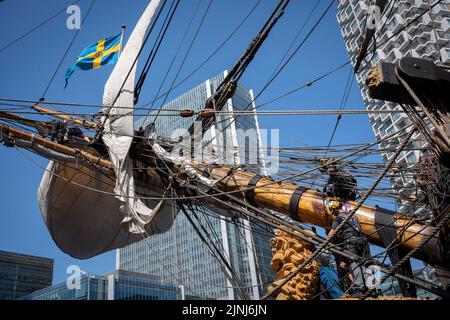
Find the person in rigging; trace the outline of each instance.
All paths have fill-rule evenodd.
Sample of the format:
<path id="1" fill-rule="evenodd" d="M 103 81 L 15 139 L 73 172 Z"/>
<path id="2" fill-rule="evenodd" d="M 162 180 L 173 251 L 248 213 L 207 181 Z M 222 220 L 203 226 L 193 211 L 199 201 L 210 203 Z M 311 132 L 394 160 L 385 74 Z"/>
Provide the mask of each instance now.
<path id="1" fill-rule="evenodd" d="M 325 208 L 330 217 L 334 218 L 328 231 L 328 237 L 333 243 L 359 257 L 368 258 L 370 255 L 370 249 L 368 243 L 368 239 L 362 231 L 360 222 L 355 214 L 345 223 L 340 231 L 336 232 L 337 227 L 344 222 L 348 218 L 350 205 L 350 201 L 355 201 L 357 194 L 357 182 L 351 173 L 345 170 L 338 164 L 334 164 L 330 166 L 326 166 L 324 170 L 329 174 L 329 179 L 327 185 L 324 189 L 324 194 L 326 201 Z M 338 272 L 345 288 L 345 281 L 349 282 L 352 294 L 355 296 L 362 294 L 366 288 L 364 277 L 365 273 L 365 267 L 357 262 L 338 256 L 340 257 L 336 257 Z"/>
<path id="2" fill-rule="evenodd" d="M 51 125 L 51 140 L 54 141 L 56 140 L 59 143 L 70 141 L 82 140 L 88 143 L 92 143 L 92 139 L 84 134 L 84 133 L 78 126 L 74 125 L 69 125 L 67 120 L 60 121 L 53 121 Z"/>

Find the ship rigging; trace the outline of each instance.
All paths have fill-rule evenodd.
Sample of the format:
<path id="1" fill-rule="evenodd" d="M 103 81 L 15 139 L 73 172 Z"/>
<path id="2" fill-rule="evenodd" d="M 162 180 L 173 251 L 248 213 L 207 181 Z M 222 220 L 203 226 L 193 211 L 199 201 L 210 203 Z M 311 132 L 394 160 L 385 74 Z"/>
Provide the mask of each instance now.
<path id="1" fill-rule="evenodd" d="M 383 272 L 382 283 L 392 276 L 398 279 L 405 297 L 414 297 L 416 286 L 448 299 L 449 264 L 449 237 L 448 156 L 450 152 L 448 94 L 445 90 L 450 84 L 448 68 L 419 59 L 404 59 L 397 65 L 383 63 L 372 70 L 367 80 L 373 97 L 402 104 L 402 110 L 343 110 L 354 73 L 370 66 L 366 61 L 372 53 L 368 47 L 383 45 L 374 41 L 375 29 L 369 28 L 363 41 L 357 61 L 348 61 L 316 76 L 302 85 L 267 101 L 254 104 L 272 84 L 314 34 L 337 1 L 328 1 L 316 20 L 311 22 L 318 5 L 314 6 L 301 30 L 312 24 L 301 41 L 296 38 L 273 74 L 249 104 L 240 111 L 228 111 L 223 107 L 234 96 L 241 78 L 277 31 L 277 27 L 292 3 L 288 0 L 278 1 L 252 40 L 201 109 L 172 110 L 162 107 L 173 89 L 185 82 L 217 54 L 251 16 L 262 1 L 257 1 L 244 18 L 216 49 L 202 63 L 183 79 L 177 79 L 213 2 L 209 0 L 186 53 L 167 92 L 160 92 L 174 62 L 174 58 L 154 99 L 138 106 L 144 85 L 151 77 L 158 52 L 177 13 L 181 0 L 151 0 L 121 50 L 118 61 L 106 84 L 101 105 L 51 101 L 46 99 L 47 91 L 78 33 L 74 37 L 41 98 L 36 100 L 0 98 L 0 139 L 5 146 L 34 153 L 50 160 L 38 190 L 41 213 L 53 239 L 63 252 L 80 259 L 86 259 L 167 231 L 172 227 L 177 214 L 184 215 L 241 299 L 250 299 L 248 289 L 216 241 L 217 235 L 201 220 L 206 208 L 215 213 L 217 218 L 249 228 L 240 218 L 247 219 L 262 227 L 259 232 L 270 234 L 275 228 L 272 266 L 279 276 L 274 283 L 257 283 L 258 287 L 270 286 L 263 298 L 276 297 L 280 299 L 300 298 L 313 299 L 321 295 L 317 282 L 317 258 L 326 251 L 364 266 L 375 265 Z M 221 148 L 209 134 L 213 125 L 221 121 L 227 123 L 216 134 L 223 132 L 239 118 L 255 116 L 277 116 L 338 115 L 337 122 L 327 146 L 266 147 L 279 157 L 280 170 L 274 175 L 263 174 L 250 164 L 226 165 L 210 156 L 197 159 L 192 155 Z M 412 118 L 412 124 L 384 138 L 365 144 L 332 145 L 334 134 L 343 115 L 359 116 L 369 113 L 403 113 Z M 266 111 L 260 109 L 296 92 L 312 87 L 352 64 L 356 65 L 349 76 L 340 110 L 313 110 L 297 109 Z M 327 238 L 314 230 L 316 226 L 327 231 L 344 207 L 348 217 L 335 228 L 337 233 L 355 216 L 361 223 L 361 236 L 380 249 L 376 255 L 362 256 L 333 243 L 333 236 Z M 383 204 L 394 203 L 404 197 L 393 191 L 387 179 L 406 174 L 416 179 L 415 187 L 423 192 L 414 199 L 404 199 L 414 204 L 409 210 L 414 213 L 414 206 L 425 202 L 429 215 L 416 216 L 385 209 Z M 201 124 L 200 145 L 193 149 L 195 125 L 189 127 L 190 138 L 187 142 L 158 136 L 155 124 L 158 117 L 191 118 Z M 396 158 L 414 142 L 424 140 L 430 143 L 427 160 L 413 168 L 396 164 Z M 439 270 L 441 287 L 415 276 L 410 271 L 410 258 L 421 260 Z M 72 123 L 83 132 L 77 136 L 59 136 L 54 123 Z M 370 161 L 370 157 L 388 150 L 394 154 L 385 164 Z M 139 75 L 137 66 L 153 36 L 154 44 Z M 141 116 L 147 119 L 152 111 L 152 123 L 135 129 L 134 117 Z M 393 150 L 379 149 L 386 141 L 403 141 Z M 389 15 L 390 1 L 377 1 L 383 15 Z M 379 296 L 375 289 L 369 287 L 359 299 Z M 442 93 L 431 97 L 430 90 L 438 85 Z M 85 108 L 87 113 L 69 112 L 70 107 Z M 428 7 L 417 19 L 443 1 L 438 0 Z M 299 251 L 290 255 L 285 252 L 295 246 Z M 95 4 L 92 0 L 85 19 Z M 370 199 L 380 206 L 365 204 Z M 309 281 L 298 275 L 310 275 Z M 12 43 L 0 49 L 8 50 Z M 400 98 L 391 92 L 401 92 Z M 437 131 L 430 130 L 430 122 Z M 409 26 L 405 24 L 397 33 Z"/>

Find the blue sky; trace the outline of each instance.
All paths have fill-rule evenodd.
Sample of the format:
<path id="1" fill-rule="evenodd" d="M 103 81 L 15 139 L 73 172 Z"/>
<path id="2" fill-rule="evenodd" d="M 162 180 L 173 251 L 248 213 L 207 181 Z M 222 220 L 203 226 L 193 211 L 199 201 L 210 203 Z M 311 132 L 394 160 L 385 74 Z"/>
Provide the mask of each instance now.
<path id="1" fill-rule="evenodd" d="M 53 242 L 40 215 L 36 193 L 46 161 L 29 154 L 34 163 L 16 150 L 0 147 L 0 250 L 12 251 L 55 258 L 54 283 L 64 281 L 66 268 L 72 264 L 80 265 L 83 270 L 96 274 L 102 274 L 113 270 L 115 266 L 115 252 L 110 252 L 89 260 L 82 261 L 71 258 L 60 251 Z M 19 42 L 0 53 L 0 98 L 40 99 L 76 31 L 66 29 L 67 15 L 63 13 Z M 145 0 L 96 0 L 92 10 L 56 76 L 45 98 L 49 101 L 56 101 L 101 104 L 104 85 L 113 67 L 109 66 L 88 72 L 77 71 L 70 80 L 68 88 L 64 91 L 64 73 L 84 47 L 98 40 L 118 33 L 122 24 L 127 25 L 126 39 L 149 1 Z M 266 101 L 307 82 L 347 61 L 348 57 L 336 20 L 336 4 L 324 21 L 279 77 L 272 84 L 260 98 L 259 102 Z M 243 77 L 242 82 L 257 93 L 270 77 L 315 2 L 293 0 L 284 15 Z M 180 74 L 182 79 L 199 65 L 222 41 L 235 27 L 255 4 L 256 0 L 214 0 L 204 24 Z M 63 0 L 8 0 L 0 4 L 0 49 L 72 2 Z M 175 97 L 234 64 L 270 13 L 277 0 L 262 0 L 261 4 L 243 27 L 213 59 L 170 95 L 169 99 Z M 281 132 L 281 146 L 310 145 L 327 145 L 336 117 L 332 116 L 295 117 L 265 116 L 260 118 L 260 128 L 279 128 Z M 347 67 L 313 86 L 274 103 L 266 109 L 338 109 L 341 100 L 349 71 Z M 141 93 L 140 104 L 153 99 L 197 4 L 197 0 L 183 0 L 171 26 Z M 375 139 L 367 116 L 345 116 L 342 120 L 334 140 L 334 144 L 351 143 L 366 143 Z M 363 109 L 364 105 L 356 84 L 349 97 L 347 109 Z M 82 0 L 79 4 L 83 18 L 92 0 Z M 208 0 L 201 0 L 200 11 L 195 20 L 197 24 L 207 5 Z M 322 0 L 313 22 L 329 2 Z M 175 73 L 172 71 L 164 89 L 167 89 Z M 188 39 L 192 39 L 194 31 L 190 30 Z M 187 50 L 188 42 L 182 48 L 182 53 Z M 94 113 L 96 109 L 80 110 Z M 176 61 L 177 68 L 181 61 L 180 57 Z M 148 47 L 144 52 L 145 57 L 149 51 Z"/>

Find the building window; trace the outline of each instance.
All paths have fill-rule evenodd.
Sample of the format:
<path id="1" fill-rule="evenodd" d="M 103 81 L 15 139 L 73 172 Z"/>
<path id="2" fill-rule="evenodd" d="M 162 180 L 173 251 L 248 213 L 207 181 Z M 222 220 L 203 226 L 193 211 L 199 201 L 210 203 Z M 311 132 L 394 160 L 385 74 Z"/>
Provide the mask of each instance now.
<path id="1" fill-rule="evenodd" d="M 435 44 L 434 43 L 431 43 L 427 44 L 424 48 L 424 52 L 428 54 L 433 54 L 437 52 L 437 48 Z"/>
<path id="2" fill-rule="evenodd" d="M 354 19 L 350 27 L 350 28 L 353 33 L 356 29 L 358 25 L 356 18 L 355 21 Z"/>
<path id="3" fill-rule="evenodd" d="M 362 9 L 359 1 L 357 4 L 358 5 L 356 5 L 354 10 L 356 15 L 358 16 Z"/>
<path id="4" fill-rule="evenodd" d="M 413 163 L 417 162 L 417 158 L 415 154 L 413 153 L 409 153 L 406 157 L 407 162 L 409 163 Z"/>
<path id="5" fill-rule="evenodd" d="M 392 51 L 387 57 L 386 59 L 390 62 L 394 62 L 396 60 L 396 56 L 394 51 Z"/>

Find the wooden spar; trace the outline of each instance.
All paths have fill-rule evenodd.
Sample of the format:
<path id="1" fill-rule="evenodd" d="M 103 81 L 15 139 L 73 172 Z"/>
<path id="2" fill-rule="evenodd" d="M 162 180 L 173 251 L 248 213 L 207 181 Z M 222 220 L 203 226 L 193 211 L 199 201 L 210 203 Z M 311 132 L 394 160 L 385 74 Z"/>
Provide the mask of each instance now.
<path id="1" fill-rule="evenodd" d="M 109 161 L 93 155 L 90 153 L 77 148 L 73 148 L 59 144 L 53 142 L 34 135 L 13 128 L 4 124 L 0 123 L 0 132 L 4 135 L 8 135 L 12 138 L 16 138 L 35 143 L 45 147 L 48 149 L 53 150 L 66 155 L 73 156 L 81 155 L 82 156 L 91 163 L 111 170 L 114 168 L 112 163 Z"/>
<path id="2" fill-rule="evenodd" d="M 277 182 L 268 177 L 261 177 L 255 174 L 239 170 L 234 170 L 227 166 L 218 166 L 210 168 L 204 163 L 193 163 L 197 170 L 212 179 L 219 181 L 215 187 L 220 190 L 226 192 L 234 191 L 233 196 L 243 199 L 249 203 L 259 207 L 275 211 L 288 216 L 295 220 L 326 228 L 334 218 L 327 215 L 322 194 L 311 189 L 302 188 L 294 184 Z M 356 214 L 361 223 L 362 230 L 367 237 L 370 243 L 384 247 L 379 231 L 380 227 L 376 222 L 379 215 L 393 215 L 394 229 L 400 247 L 405 254 L 419 245 L 422 240 L 430 235 L 432 231 L 431 227 L 415 222 L 409 217 L 400 215 L 384 209 L 366 205 L 362 205 Z M 88 152 L 58 144 L 36 136 L 26 133 L 0 123 L 0 131 L 3 135 L 7 134 L 12 138 L 17 138 L 36 143 L 55 151 L 72 156 L 80 154 L 92 163 L 110 169 L 114 168 L 111 162 L 95 156 Z M 446 266 L 446 261 L 441 252 L 438 236 L 433 236 L 425 247 L 413 257 L 438 266 Z M 163 185 L 161 178 L 155 171 L 147 170 L 147 174 L 153 181 L 152 185 L 156 186 Z M 146 147 L 146 153 L 153 154 Z M 352 202 L 350 208 L 354 207 L 356 203 Z M 138 156 L 142 161 L 145 157 Z M 141 151 L 136 154 L 142 155 Z"/>
<path id="3" fill-rule="evenodd" d="M 50 126 L 45 123 L 43 123 L 40 121 L 38 121 L 30 119 L 20 116 L 16 115 L 16 114 L 4 111 L 0 111 L 0 117 L 3 118 L 12 120 L 17 122 L 37 129 L 37 130 L 44 131 L 50 127 Z"/>
<path id="4" fill-rule="evenodd" d="M 329 226 L 329 222 L 333 221 L 333 217 L 327 215 L 322 194 L 314 190 L 302 188 L 294 184 L 276 182 L 268 177 L 260 177 L 255 174 L 239 170 L 230 171 L 230 167 L 224 166 L 208 168 L 208 178 L 220 181 L 215 187 L 225 192 L 242 190 L 233 194 L 233 195 L 259 207 L 273 210 L 288 216 L 297 221 L 304 222 L 325 228 Z M 367 237 L 370 243 L 384 247 L 376 221 L 378 216 L 388 214 L 393 216 L 397 238 L 402 252 L 406 253 L 418 246 L 423 239 L 431 234 L 432 228 L 419 223 L 415 223 L 410 217 L 400 215 L 384 209 L 366 205 L 362 205 L 356 214 L 361 224 L 362 230 Z M 423 249 L 415 257 L 421 260 L 441 265 L 445 259 L 441 255 L 438 236 L 434 236 Z M 206 172 L 207 165 L 196 165 L 201 172 Z M 351 202 L 350 210 L 355 207 L 355 203 Z M 247 191 L 248 188 L 255 188 L 251 191 Z"/>
<path id="5" fill-rule="evenodd" d="M 40 113 L 48 115 L 52 117 L 64 120 L 72 121 L 75 123 L 88 129 L 95 129 L 97 128 L 97 124 L 93 122 L 86 120 L 82 120 L 73 116 L 63 114 L 54 110 L 35 105 L 31 107 Z"/>

